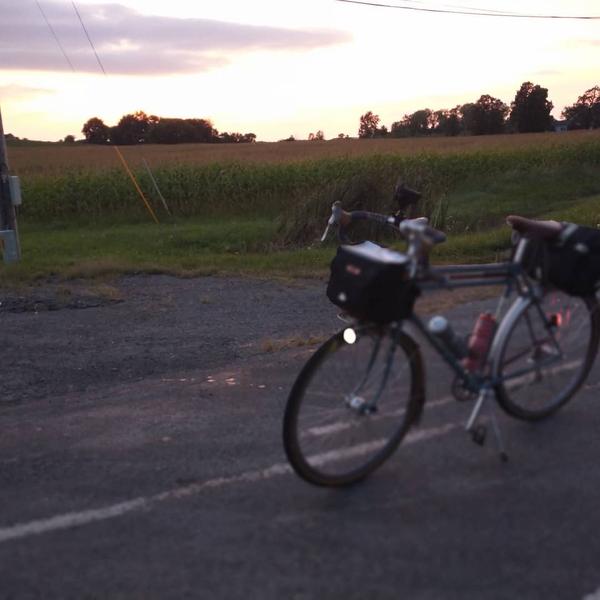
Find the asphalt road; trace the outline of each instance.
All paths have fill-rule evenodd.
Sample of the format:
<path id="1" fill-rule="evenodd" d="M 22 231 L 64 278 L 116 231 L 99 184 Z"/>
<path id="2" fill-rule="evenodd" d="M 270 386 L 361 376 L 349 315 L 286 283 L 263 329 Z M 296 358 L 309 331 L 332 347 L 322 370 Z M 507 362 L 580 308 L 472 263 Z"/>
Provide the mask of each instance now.
<path id="1" fill-rule="evenodd" d="M 322 336 L 339 326 L 318 284 L 289 287 L 264 282 L 151 278 L 121 283 L 125 302 L 78 309 L 0 313 L 0 324 L 6 340 L 0 359 L 15 368 L 1 374 L 10 393 L 0 404 L 0 598 L 413 598 L 417 599 L 600 598 L 600 446 L 599 365 L 594 370 L 587 386 L 568 407 L 548 422 L 531 426 L 499 415 L 511 460 L 501 464 L 491 443 L 480 449 L 462 431 L 470 408 L 448 398 L 449 372 L 428 353 L 429 406 L 417 431 L 382 468 L 357 487 L 334 491 L 309 486 L 289 471 L 281 444 L 281 422 L 286 397 L 295 376 L 312 349 L 297 344 L 300 336 Z M 186 308 L 208 288 L 215 300 L 204 305 L 212 316 L 192 325 Z M 469 322 L 481 307 L 475 303 L 452 310 L 454 323 Z M 152 341 L 152 330 L 160 339 L 168 360 L 144 346 Z M 161 314 L 159 300 L 168 292 L 174 299 Z M 146 359 L 125 359 L 124 347 Z M 50 356 L 52 336 L 56 336 L 56 351 Z"/>

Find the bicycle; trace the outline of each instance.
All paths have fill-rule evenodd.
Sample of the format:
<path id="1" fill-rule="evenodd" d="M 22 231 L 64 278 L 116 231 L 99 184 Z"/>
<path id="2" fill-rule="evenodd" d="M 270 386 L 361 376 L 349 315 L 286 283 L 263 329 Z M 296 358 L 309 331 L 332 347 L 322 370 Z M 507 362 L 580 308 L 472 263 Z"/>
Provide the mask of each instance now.
<path id="1" fill-rule="evenodd" d="M 431 227 L 425 219 L 405 219 L 401 213 L 391 216 L 362 211 L 346 212 L 336 202 L 322 240 L 326 237 L 330 226 L 338 225 L 340 241 L 347 242 L 346 230 L 350 224 L 361 219 L 383 224 L 397 231 L 408 242 L 407 253 L 394 253 L 405 274 L 405 285 L 414 285 L 420 291 L 495 285 L 503 286 L 488 335 L 488 345 L 476 356 L 462 338 L 453 332 L 448 320 L 438 316 L 426 323 L 418 316 L 409 300 L 400 319 L 378 323 L 356 318 L 317 349 L 299 373 L 288 398 L 283 423 L 284 448 L 291 466 L 300 477 L 313 484 L 337 487 L 357 483 L 379 467 L 394 452 L 412 426 L 418 424 L 426 403 L 424 366 L 420 346 L 411 332 L 415 330 L 443 359 L 456 375 L 451 389 L 456 399 L 476 401 L 465 427 L 476 443 L 483 445 L 488 428 L 480 421 L 484 405 L 490 409 L 489 418 L 502 460 L 508 459 L 493 409 L 492 398 L 510 417 L 535 422 L 553 415 L 570 400 L 585 381 L 597 353 L 600 336 L 600 318 L 595 294 L 574 297 L 532 277 L 525 260 L 534 240 L 550 241 L 557 238 L 564 227 L 553 221 L 536 221 L 514 216 L 507 221 L 519 235 L 512 258 L 506 262 L 480 265 L 429 266 L 429 251 L 447 239 L 444 233 Z M 408 189 L 403 199 L 405 206 L 420 195 Z M 507 301 L 516 292 L 516 298 L 505 312 Z"/>

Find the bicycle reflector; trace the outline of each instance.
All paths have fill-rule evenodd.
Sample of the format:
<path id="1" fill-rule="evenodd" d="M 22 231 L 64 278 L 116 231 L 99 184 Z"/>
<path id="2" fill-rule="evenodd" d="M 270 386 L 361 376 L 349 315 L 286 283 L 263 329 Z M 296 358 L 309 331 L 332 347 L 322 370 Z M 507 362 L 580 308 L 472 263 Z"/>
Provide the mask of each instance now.
<path id="1" fill-rule="evenodd" d="M 559 327 L 562 325 L 563 317 L 561 313 L 555 313 L 550 316 L 549 321 L 551 326 L 554 327 Z"/>

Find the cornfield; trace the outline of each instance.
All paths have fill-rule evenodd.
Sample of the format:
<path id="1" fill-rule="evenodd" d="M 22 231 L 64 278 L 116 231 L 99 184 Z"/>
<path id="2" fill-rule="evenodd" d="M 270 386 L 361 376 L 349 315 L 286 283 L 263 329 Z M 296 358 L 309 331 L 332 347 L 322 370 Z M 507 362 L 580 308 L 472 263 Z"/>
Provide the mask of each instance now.
<path id="1" fill-rule="evenodd" d="M 255 163 L 279 163 L 300 162 L 330 158 L 352 158 L 386 154 L 402 155 L 427 154 L 440 154 L 554 147 L 581 143 L 587 141 L 600 140 L 600 131 L 575 131 L 567 133 L 560 133 L 424 138 L 386 139 L 337 139 L 326 141 L 305 141 L 245 144 L 193 144 L 129 146 L 120 148 L 128 161 L 135 169 L 140 167 L 145 158 L 153 166 L 170 164 Z M 54 175 L 64 174 L 65 170 L 108 170 L 121 167 L 114 150 L 108 146 L 80 145 L 53 145 L 9 147 L 10 166 L 12 170 L 21 176 Z"/>
<path id="2" fill-rule="evenodd" d="M 574 173 L 583 165 L 598 167 L 600 163 L 600 140 L 578 137 L 579 143 L 499 150 L 484 150 L 456 153 L 377 154 L 283 162 L 227 162 L 217 163 L 165 162 L 154 168 L 154 175 L 175 216 L 205 215 L 210 216 L 284 216 L 284 221 L 293 222 L 297 215 L 314 214 L 319 218 L 326 214 L 332 201 L 348 187 L 367 186 L 371 197 L 360 200 L 364 208 L 384 211 L 392 209 L 387 202 L 394 183 L 399 176 L 408 184 L 424 192 L 426 214 L 444 219 L 443 198 L 470 179 L 485 177 L 490 178 L 512 172 L 517 176 L 535 170 L 549 171 L 560 168 Z M 108 169 L 65 169 L 51 173 L 22 175 L 24 202 L 20 216 L 31 221 L 143 218 L 145 210 L 124 170 L 113 167 Z M 136 169 L 138 179 L 160 213 L 162 208 L 153 193 L 152 183 L 144 170 Z M 344 203 L 350 208 L 357 208 L 352 191 Z"/>

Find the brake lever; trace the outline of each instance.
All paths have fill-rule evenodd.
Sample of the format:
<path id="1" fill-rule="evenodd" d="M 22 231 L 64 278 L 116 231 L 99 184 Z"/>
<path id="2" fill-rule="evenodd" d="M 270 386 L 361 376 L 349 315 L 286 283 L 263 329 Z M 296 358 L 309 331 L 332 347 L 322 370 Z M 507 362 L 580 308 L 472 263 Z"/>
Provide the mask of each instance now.
<path id="1" fill-rule="evenodd" d="M 326 239 L 329 232 L 330 227 L 333 223 L 332 221 L 333 217 L 331 217 L 328 222 L 324 232 L 320 240 L 322 242 L 324 242 Z"/>
<path id="2" fill-rule="evenodd" d="M 332 206 L 332 213 L 329 219 L 325 230 L 321 238 L 321 242 L 324 242 L 329 232 L 331 226 L 339 223 L 342 212 L 342 207 L 340 201 L 335 201 Z"/>

